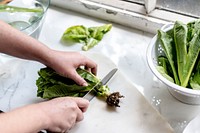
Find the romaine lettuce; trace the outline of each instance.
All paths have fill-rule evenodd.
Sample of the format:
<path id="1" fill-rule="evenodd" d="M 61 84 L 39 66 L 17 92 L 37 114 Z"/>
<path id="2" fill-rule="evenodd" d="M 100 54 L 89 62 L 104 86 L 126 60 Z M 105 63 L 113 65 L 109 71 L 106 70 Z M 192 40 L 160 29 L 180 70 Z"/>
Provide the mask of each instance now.
<path id="1" fill-rule="evenodd" d="M 45 99 L 50 99 L 58 97 L 70 96 L 77 97 L 82 97 L 93 88 L 96 84 L 100 83 L 100 79 L 96 76 L 89 72 L 83 69 L 79 68 L 77 70 L 78 74 L 87 81 L 88 85 L 89 86 L 81 86 L 77 85 L 74 81 L 68 78 L 63 77 L 56 73 L 53 69 L 47 67 L 45 68 L 41 68 L 39 72 L 38 71 L 39 76 L 36 82 L 36 84 L 38 88 L 37 92 L 37 96 L 42 98 Z M 100 84 L 100 87 L 98 88 L 94 88 L 95 91 L 97 96 L 103 97 L 106 98 L 107 105 L 108 104 L 112 106 L 119 107 L 119 100 L 122 96 L 123 97 L 119 92 L 110 93 L 110 90 L 108 86 Z"/>
<path id="2" fill-rule="evenodd" d="M 105 34 L 112 29 L 112 24 L 106 24 L 106 25 L 95 27 L 90 27 L 88 28 L 82 25 L 70 26 L 72 27 L 67 28 L 63 35 L 62 34 L 62 38 L 61 38 L 64 42 L 68 40 L 72 40 L 76 42 L 80 42 L 80 43 L 84 44 L 82 48 L 82 50 L 86 51 L 92 48 L 100 42 Z"/>
<path id="3" fill-rule="evenodd" d="M 200 79 L 199 73 L 200 69 L 199 65 L 196 64 L 198 64 L 200 48 L 200 20 L 196 20 L 196 21 L 188 23 L 189 24 L 183 24 L 182 22 L 176 21 L 172 30 L 174 34 L 169 34 L 168 32 L 164 32 L 160 30 L 158 32 L 158 37 L 164 50 L 167 59 L 170 65 L 165 65 L 165 67 L 172 67 L 170 68 L 164 68 L 164 71 L 161 73 L 165 72 L 170 78 L 170 75 L 168 75 L 172 72 L 166 72 L 171 69 L 172 69 L 173 77 L 175 81 L 175 83 L 184 87 L 191 87 L 194 89 L 198 86 L 200 86 L 198 79 Z M 159 64 L 159 66 L 163 67 L 163 66 Z M 159 56 L 158 59 L 160 58 Z"/>

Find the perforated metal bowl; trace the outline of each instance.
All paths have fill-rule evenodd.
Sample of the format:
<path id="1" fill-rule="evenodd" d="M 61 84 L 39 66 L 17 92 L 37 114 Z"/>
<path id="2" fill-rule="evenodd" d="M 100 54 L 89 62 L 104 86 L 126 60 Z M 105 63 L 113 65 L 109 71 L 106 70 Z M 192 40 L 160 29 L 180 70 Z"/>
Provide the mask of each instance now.
<path id="1" fill-rule="evenodd" d="M 157 35 L 155 35 L 152 39 L 147 49 L 147 55 L 146 53 L 147 61 L 148 65 L 151 70 L 156 77 L 165 84 L 166 84 L 169 91 L 175 98 L 184 103 L 191 104 L 200 104 L 200 91 L 198 90 L 193 90 L 189 88 L 185 88 L 180 86 L 176 84 L 171 82 L 164 77 L 157 71 L 156 66 L 158 65 L 157 58 L 160 54 L 164 54 L 163 50 L 161 46 L 161 44 L 159 44 Z M 171 29 L 172 31 L 173 25 L 174 24 L 168 24 L 164 26 L 160 29 L 166 32 L 170 32 Z"/>

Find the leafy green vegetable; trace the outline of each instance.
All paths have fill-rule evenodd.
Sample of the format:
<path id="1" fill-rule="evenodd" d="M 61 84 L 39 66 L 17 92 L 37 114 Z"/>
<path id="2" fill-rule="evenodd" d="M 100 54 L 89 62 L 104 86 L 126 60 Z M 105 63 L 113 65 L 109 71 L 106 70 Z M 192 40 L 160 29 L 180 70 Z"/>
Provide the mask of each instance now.
<path id="1" fill-rule="evenodd" d="M 49 68 L 43 68 L 38 72 L 39 76 L 40 76 L 36 82 L 36 84 L 38 87 L 38 96 L 46 99 L 50 99 L 55 97 L 68 96 L 80 96 L 80 97 L 87 93 L 91 88 L 93 86 L 97 84 L 97 83 L 101 81 L 92 74 L 88 74 L 88 72 L 82 69 L 77 69 L 77 71 L 81 76 L 82 77 L 87 80 L 88 86 L 86 87 L 81 87 L 78 85 L 72 80 L 68 78 L 63 77 L 57 74 L 56 72 Z"/>
<path id="2" fill-rule="evenodd" d="M 174 83 L 174 79 L 168 75 L 164 67 L 160 66 L 158 66 L 157 69 L 161 74 L 161 75 L 170 81 Z"/>
<path id="3" fill-rule="evenodd" d="M 107 32 L 111 30 L 112 26 L 112 24 L 107 24 L 102 26 L 96 27 L 90 27 L 88 28 L 82 25 L 78 25 L 70 27 L 67 29 L 66 30 L 62 36 L 62 38 L 61 38 L 63 41 L 72 40 L 76 42 L 79 42 L 84 44 L 82 48 L 85 52 L 86 51 L 90 49 L 96 45 L 101 41 L 103 37 Z"/>
<path id="4" fill-rule="evenodd" d="M 39 78 L 37 79 L 36 84 L 38 88 L 37 92 L 37 96 L 46 99 L 50 99 L 58 97 L 71 96 L 78 97 L 82 97 L 89 91 L 97 84 L 101 82 L 99 81 L 101 80 L 91 73 L 83 69 L 79 68 L 77 70 L 78 74 L 87 81 L 88 85 L 89 86 L 81 86 L 77 85 L 74 81 L 68 78 L 63 77 L 56 73 L 53 69 L 46 67 L 47 68 L 43 68 L 37 73 L 39 74 Z M 102 85 L 100 84 L 100 88 L 95 88 L 95 91 L 97 95 L 98 96 L 106 98 L 106 102 L 110 105 L 119 107 L 119 98 L 123 97 L 119 94 L 114 97 L 115 98 L 113 101 L 113 95 L 117 93 L 111 93 L 110 95 L 110 88 L 109 90 L 108 86 Z"/>
<path id="5" fill-rule="evenodd" d="M 192 73 L 194 67 L 197 60 L 198 54 L 199 56 L 200 46 L 200 30 L 198 30 L 195 35 L 194 35 L 192 40 L 189 42 L 189 46 L 190 46 L 188 50 L 188 52 L 186 60 L 185 68 L 183 74 L 183 80 L 181 84 L 184 88 L 185 87 L 188 85 L 188 82 Z"/>
<path id="6" fill-rule="evenodd" d="M 43 9 L 41 8 L 26 8 L 14 6 L 11 6 L 2 4 L 2 6 L 0 3 L 0 12 L 12 12 L 10 13 L 17 12 L 37 12 L 42 13 L 43 11 Z"/>
<path id="7" fill-rule="evenodd" d="M 90 33 L 89 32 L 87 28 L 81 25 L 77 25 L 75 26 L 69 27 L 64 33 L 62 37 L 62 40 L 72 40 L 77 42 L 86 40 L 88 37 Z"/>
<path id="8" fill-rule="evenodd" d="M 176 50 L 177 59 L 178 73 L 181 85 L 183 85 L 183 83 L 185 87 L 185 82 L 184 83 L 185 77 L 185 65 L 187 61 L 186 59 L 187 57 L 187 36 L 188 30 L 186 25 L 178 21 L 177 20 L 174 26 L 174 38 Z"/>
<path id="9" fill-rule="evenodd" d="M 164 75 L 162 76 L 164 77 L 170 81 L 174 83 L 174 79 L 171 77 L 173 77 L 173 73 L 168 60 L 166 57 L 161 56 L 159 57 L 158 58 L 158 62 L 159 66 L 157 66 L 157 70 L 162 74 L 160 75 Z"/>
<path id="10" fill-rule="evenodd" d="M 173 42 L 173 38 L 171 36 L 164 32 L 160 30 L 158 32 L 158 36 L 160 40 L 161 44 L 163 48 L 167 58 L 172 70 L 174 79 L 175 79 L 175 83 L 178 84 L 179 84 L 179 81 L 175 66 L 174 59 L 175 58 L 174 55 Z M 165 67 L 167 67 L 166 65 Z"/>
<path id="11" fill-rule="evenodd" d="M 200 90 L 200 61 L 199 61 L 197 66 L 194 72 L 194 74 L 190 79 L 190 86 L 195 90 Z"/>
<path id="12" fill-rule="evenodd" d="M 187 39 L 189 43 L 192 39 L 192 38 L 197 31 L 198 30 L 200 29 L 200 20 L 197 20 L 190 22 L 187 24 L 188 30 L 188 39 Z"/>
<path id="13" fill-rule="evenodd" d="M 160 66 L 164 68 L 159 68 L 162 75 L 166 75 L 164 76 L 169 79 L 168 76 L 170 77 L 170 70 L 172 70 L 173 75 L 173 79 L 174 79 L 176 84 L 186 87 L 199 88 L 200 84 L 199 85 L 200 81 L 197 79 L 200 79 L 200 69 L 199 65 L 197 65 L 198 61 L 197 61 L 199 56 L 200 46 L 200 20 L 196 20 L 196 21 L 188 23 L 187 25 L 182 23 L 183 22 L 176 21 L 172 30 L 173 30 L 173 34 L 169 34 L 168 32 L 164 32 L 160 30 L 158 32 L 158 37 L 164 50 L 167 59 L 170 65 L 163 65 L 163 63 L 160 65 L 159 63 L 159 67 Z"/>

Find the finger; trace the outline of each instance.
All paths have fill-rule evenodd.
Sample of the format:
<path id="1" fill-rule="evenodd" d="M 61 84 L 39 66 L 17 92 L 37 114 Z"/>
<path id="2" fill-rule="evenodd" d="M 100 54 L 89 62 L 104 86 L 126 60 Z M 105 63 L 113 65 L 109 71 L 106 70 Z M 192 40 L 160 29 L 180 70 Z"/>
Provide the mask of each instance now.
<path id="1" fill-rule="evenodd" d="M 91 60 L 87 58 L 88 59 L 86 59 L 84 64 L 86 68 L 90 68 L 92 73 L 96 75 L 97 71 L 97 64 Z"/>
<path id="2" fill-rule="evenodd" d="M 75 102 L 76 102 L 78 107 L 80 108 L 82 112 L 86 112 L 89 105 L 89 101 L 85 99 L 81 98 L 75 98 Z"/>
<path id="3" fill-rule="evenodd" d="M 78 85 L 85 86 L 87 86 L 88 85 L 86 81 L 75 71 L 77 70 L 72 70 L 68 76 L 68 78 L 70 78 L 75 81 Z"/>
<path id="4" fill-rule="evenodd" d="M 92 67 L 91 72 L 96 75 L 97 75 L 97 67 L 93 68 Z"/>
<path id="5" fill-rule="evenodd" d="M 83 112 L 79 109 L 77 113 L 76 123 L 77 122 L 79 122 L 83 120 L 84 118 Z"/>
<path id="6" fill-rule="evenodd" d="M 84 117 L 83 113 L 86 112 L 87 109 L 89 104 L 89 101 L 84 99 L 77 99 L 76 101 L 79 108 L 78 112 L 77 113 L 77 117 L 76 122 L 82 121 L 84 118 Z"/>
<path id="7" fill-rule="evenodd" d="M 85 65 L 85 70 L 88 70 L 86 71 L 91 72 L 91 68 L 89 68 L 86 66 Z"/>

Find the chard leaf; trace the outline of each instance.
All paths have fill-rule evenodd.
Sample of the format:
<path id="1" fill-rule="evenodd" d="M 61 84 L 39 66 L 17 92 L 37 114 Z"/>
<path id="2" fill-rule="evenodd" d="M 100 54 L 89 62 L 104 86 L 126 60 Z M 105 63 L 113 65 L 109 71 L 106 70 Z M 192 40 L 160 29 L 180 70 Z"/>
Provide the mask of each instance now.
<path id="1" fill-rule="evenodd" d="M 176 84 L 180 84 L 176 69 L 174 61 L 175 56 L 174 58 L 174 55 L 175 51 L 172 51 L 175 49 L 173 48 L 174 46 L 173 38 L 165 32 L 164 32 L 160 30 L 158 30 L 158 37 L 160 40 L 162 46 L 164 50 L 166 56 L 169 62 L 171 69 L 173 73 L 173 78 L 174 76 L 175 82 Z"/>

